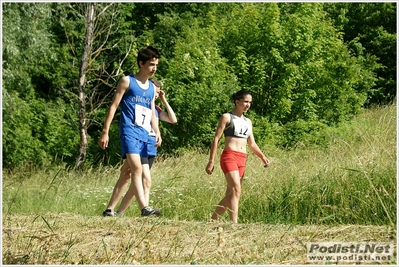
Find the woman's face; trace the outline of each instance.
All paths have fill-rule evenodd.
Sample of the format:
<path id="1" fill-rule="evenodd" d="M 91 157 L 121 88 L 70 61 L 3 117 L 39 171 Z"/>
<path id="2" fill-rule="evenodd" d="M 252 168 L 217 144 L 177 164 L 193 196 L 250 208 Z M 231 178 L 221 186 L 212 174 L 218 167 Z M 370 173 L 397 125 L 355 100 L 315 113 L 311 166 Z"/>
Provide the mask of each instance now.
<path id="1" fill-rule="evenodd" d="M 159 97 L 160 89 L 160 87 L 155 86 L 156 90 L 155 96 L 155 100 Z"/>
<path id="2" fill-rule="evenodd" d="M 251 105 L 252 101 L 252 97 L 249 93 L 248 95 L 245 95 L 242 99 L 236 100 L 236 107 L 237 107 L 243 110 L 243 112 L 244 112 L 248 111 Z"/>

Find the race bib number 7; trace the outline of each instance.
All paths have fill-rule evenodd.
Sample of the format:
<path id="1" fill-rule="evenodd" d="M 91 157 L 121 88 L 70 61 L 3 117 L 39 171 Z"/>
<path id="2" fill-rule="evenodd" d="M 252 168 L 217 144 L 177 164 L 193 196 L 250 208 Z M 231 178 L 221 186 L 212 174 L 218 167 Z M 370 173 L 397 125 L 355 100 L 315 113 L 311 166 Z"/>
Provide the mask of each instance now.
<path id="1" fill-rule="evenodd" d="M 142 127 L 148 131 L 149 133 L 151 130 L 151 124 L 152 110 L 138 104 L 136 104 L 135 107 L 135 124 Z"/>

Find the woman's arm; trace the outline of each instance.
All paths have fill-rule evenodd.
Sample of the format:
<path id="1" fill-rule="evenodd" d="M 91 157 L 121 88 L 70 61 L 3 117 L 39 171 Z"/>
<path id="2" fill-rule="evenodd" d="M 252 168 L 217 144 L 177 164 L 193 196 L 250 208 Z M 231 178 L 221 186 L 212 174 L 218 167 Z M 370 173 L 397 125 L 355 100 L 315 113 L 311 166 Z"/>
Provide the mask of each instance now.
<path id="1" fill-rule="evenodd" d="M 156 138 L 156 142 L 155 146 L 158 147 L 161 145 L 162 141 L 161 135 L 159 129 L 159 121 L 156 115 L 155 110 L 155 96 L 152 100 L 151 105 L 152 114 L 151 121 L 151 126 L 155 134 Z M 156 93 L 156 89 L 154 85 L 154 96 Z"/>
<path id="2" fill-rule="evenodd" d="M 252 132 L 250 136 L 248 139 L 248 144 L 250 148 L 256 156 L 257 156 L 263 161 L 264 165 L 264 167 L 268 167 L 270 164 L 270 162 L 263 153 L 260 149 L 258 145 L 256 144 L 253 133 Z M 252 123 L 250 120 L 250 122 L 252 128 Z"/>
<path id="3" fill-rule="evenodd" d="M 177 123 L 177 118 L 172 108 L 169 104 L 165 96 L 165 92 L 161 90 L 160 89 L 159 96 L 161 101 L 164 105 L 166 109 L 166 113 L 165 111 L 160 112 L 159 117 L 160 120 L 174 124 Z"/>

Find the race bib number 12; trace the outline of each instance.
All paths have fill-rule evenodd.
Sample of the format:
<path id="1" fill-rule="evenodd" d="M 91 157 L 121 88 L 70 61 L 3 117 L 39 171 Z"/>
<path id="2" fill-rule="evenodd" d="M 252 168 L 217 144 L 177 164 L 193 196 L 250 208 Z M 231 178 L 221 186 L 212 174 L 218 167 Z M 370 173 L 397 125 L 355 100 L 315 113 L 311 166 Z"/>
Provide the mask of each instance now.
<path id="1" fill-rule="evenodd" d="M 249 128 L 248 123 L 245 122 L 241 120 L 235 119 L 233 119 L 234 129 L 234 135 L 240 137 L 247 138 L 249 135 Z"/>

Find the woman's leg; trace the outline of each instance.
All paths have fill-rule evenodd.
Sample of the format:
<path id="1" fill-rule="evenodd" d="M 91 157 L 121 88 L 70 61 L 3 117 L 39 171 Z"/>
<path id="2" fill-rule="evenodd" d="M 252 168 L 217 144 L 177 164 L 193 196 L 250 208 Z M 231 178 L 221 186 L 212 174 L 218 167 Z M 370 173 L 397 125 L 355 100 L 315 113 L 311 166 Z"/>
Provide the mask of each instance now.
<path id="1" fill-rule="evenodd" d="M 239 201 L 241 194 L 241 186 L 242 182 L 239 174 L 239 170 L 236 171 L 232 171 L 225 174 L 227 184 L 225 196 L 220 202 L 214 212 L 211 218 L 212 220 L 216 220 L 219 216 L 223 215 L 227 208 L 229 212 L 230 218 L 236 224 L 238 220 L 238 213 Z"/>
<path id="2" fill-rule="evenodd" d="M 146 205 L 147 207 L 149 204 L 149 200 L 150 190 L 152 183 L 151 175 L 150 170 L 149 164 L 143 164 L 142 167 L 142 174 L 143 188 L 145 197 Z"/>
<path id="3" fill-rule="evenodd" d="M 150 170 L 154 162 L 155 158 L 155 156 L 149 156 L 146 158 L 141 158 L 142 166 L 142 171 L 143 187 L 146 201 L 147 205 L 149 205 L 150 191 L 152 184 L 152 179 L 151 175 Z"/>

